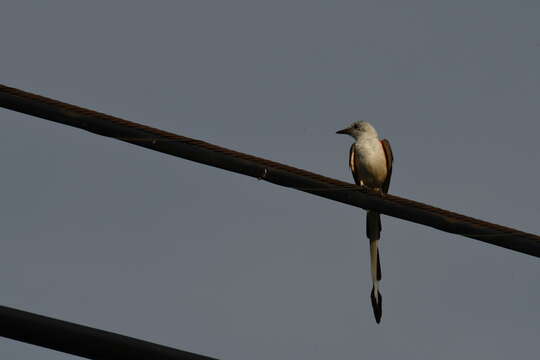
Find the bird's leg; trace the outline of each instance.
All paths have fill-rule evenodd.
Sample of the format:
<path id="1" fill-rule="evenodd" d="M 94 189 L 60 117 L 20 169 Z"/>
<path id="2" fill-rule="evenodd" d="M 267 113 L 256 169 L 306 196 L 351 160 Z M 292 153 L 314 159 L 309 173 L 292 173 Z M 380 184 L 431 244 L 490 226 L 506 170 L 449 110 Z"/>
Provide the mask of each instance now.
<path id="1" fill-rule="evenodd" d="M 373 189 L 379 196 L 384 197 L 384 192 L 383 194 L 382 188 L 376 188 L 374 189 Z"/>
<path id="2" fill-rule="evenodd" d="M 360 189 L 360 191 L 364 193 L 367 193 L 369 190 L 367 186 L 366 186 L 362 180 L 360 180 L 360 185 L 359 183 Z"/>

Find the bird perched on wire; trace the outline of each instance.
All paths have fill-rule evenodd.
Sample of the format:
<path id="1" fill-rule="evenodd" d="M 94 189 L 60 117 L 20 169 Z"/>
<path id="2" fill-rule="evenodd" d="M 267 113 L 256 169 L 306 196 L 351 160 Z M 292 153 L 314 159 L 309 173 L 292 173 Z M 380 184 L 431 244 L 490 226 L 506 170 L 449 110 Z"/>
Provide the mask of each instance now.
<path id="1" fill-rule="evenodd" d="M 377 132 L 373 126 L 367 122 L 363 121 L 357 121 L 347 128 L 336 132 L 339 134 L 346 134 L 352 136 L 355 140 L 350 149 L 349 158 L 349 164 L 356 184 L 366 189 L 366 188 L 382 194 L 386 194 L 389 188 L 392 171 L 393 155 L 389 141 L 385 139 L 380 140 Z M 376 322 L 380 323 L 382 312 L 382 297 L 379 288 L 379 283 L 381 279 L 381 268 L 378 244 L 382 227 L 379 213 L 368 209 L 367 214 L 366 226 L 367 236 L 370 242 L 370 249 L 371 271 L 373 285 L 371 293 L 371 301 Z"/>

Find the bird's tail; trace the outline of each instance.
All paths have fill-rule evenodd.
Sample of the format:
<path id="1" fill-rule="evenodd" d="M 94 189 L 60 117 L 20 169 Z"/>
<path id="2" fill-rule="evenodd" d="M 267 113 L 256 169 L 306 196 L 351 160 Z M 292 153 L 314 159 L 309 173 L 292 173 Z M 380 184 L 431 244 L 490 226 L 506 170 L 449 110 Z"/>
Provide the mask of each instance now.
<path id="1" fill-rule="evenodd" d="M 371 293 L 371 301 L 376 321 L 379 324 L 382 314 L 382 297 L 379 288 L 379 283 L 382 277 L 381 274 L 380 255 L 379 257 L 378 243 L 380 239 L 380 234 L 382 229 L 380 215 L 378 212 L 368 211 L 366 224 L 367 236 L 370 242 L 370 249 L 371 271 L 373 285 Z"/>

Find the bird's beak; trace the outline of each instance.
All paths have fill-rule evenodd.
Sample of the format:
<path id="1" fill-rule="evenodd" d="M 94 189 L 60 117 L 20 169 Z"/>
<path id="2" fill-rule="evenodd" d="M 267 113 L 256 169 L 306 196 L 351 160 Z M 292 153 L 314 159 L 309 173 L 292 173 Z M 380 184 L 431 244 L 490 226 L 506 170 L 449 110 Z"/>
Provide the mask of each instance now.
<path id="1" fill-rule="evenodd" d="M 335 133 L 337 134 L 350 134 L 351 129 L 350 128 L 346 128 L 341 130 L 340 130 Z"/>

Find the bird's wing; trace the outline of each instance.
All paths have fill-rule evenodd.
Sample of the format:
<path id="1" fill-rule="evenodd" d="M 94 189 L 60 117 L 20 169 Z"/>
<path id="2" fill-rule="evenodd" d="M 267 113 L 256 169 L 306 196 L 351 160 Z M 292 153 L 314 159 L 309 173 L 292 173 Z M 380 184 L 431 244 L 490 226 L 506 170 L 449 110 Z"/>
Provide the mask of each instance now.
<path id="1" fill-rule="evenodd" d="M 361 185 L 361 182 L 359 174 L 357 170 L 357 165 L 356 167 L 357 161 L 357 157 L 355 149 L 355 144 L 353 143 L 350 148 L 349 160 L 349 164 L 354 180 L 357 185 Z"/>
<path id="2" fill-rule="evenodd" d="M 383 147 L 386 159 L 387 175 L 385 180 L 382 186 L 382 189 L 383 193 L 388 193 L 392 173 L 393 159 L 393 154 L 390 143 L 387 139 L 382 139 L 381 143 Z"/>

